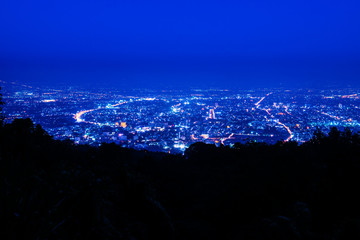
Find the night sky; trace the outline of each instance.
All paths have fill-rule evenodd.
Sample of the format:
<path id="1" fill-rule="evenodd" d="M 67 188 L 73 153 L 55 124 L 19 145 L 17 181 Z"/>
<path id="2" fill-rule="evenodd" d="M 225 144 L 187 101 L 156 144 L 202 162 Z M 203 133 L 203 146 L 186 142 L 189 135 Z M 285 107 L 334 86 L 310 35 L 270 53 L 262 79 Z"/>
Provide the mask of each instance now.
<path id="1" fill-rule="evenodd" d="M 183 1 L 139 1 L 135 0 L 121 1 L 67 1 L 28 1 L 2 0 L 0 4 L 0 79 L 6 81 L 16 81 L 39 85 L 72 85 L 135 88 L 143 87 L 164 88 L 234 88 L 293 87 L 360 87 L 360 1 L 318 1 L 314 0 L 292 1 L 261 1 L 257 0 L 245 1 Z"/>

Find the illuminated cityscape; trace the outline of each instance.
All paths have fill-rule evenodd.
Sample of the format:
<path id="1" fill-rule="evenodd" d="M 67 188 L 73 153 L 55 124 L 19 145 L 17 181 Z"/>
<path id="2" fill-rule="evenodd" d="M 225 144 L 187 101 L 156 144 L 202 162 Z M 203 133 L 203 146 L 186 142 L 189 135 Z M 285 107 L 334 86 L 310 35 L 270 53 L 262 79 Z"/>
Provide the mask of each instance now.
<path id="1" fill-rule="evenodd" d="M 276 89 L 244 90 L 195 89 L 188 91 L 161 91 L 141 90 L 125 91 L 110 89 L 77 90 L 73 88 L 63 89 L 52 89 L 40 88 L 1 81 L 5 103 L 4 112 L 7 121 L 11 121 L 16 118 L 31 118 L 34 122 L 42 125 L 48 133 L 56 139 L 69 139 L 76 144 L 99 145 L 104 142 L 113 142 L 125 147 L 177 153 L 181 153 L 192 143 L 201 141 L 218 145 L 231 145 L 236 142 L 259 141 L 269 143 L 294 140 L 300 143 L 310 139 L 317 128 L 326 132 L 333 126 L 340 128 L 348 127 L 355 132 L 360 131 L 360 92 L 355 89 L 329 90 L 307 90 L 303 89 L 293 90 Z"/>

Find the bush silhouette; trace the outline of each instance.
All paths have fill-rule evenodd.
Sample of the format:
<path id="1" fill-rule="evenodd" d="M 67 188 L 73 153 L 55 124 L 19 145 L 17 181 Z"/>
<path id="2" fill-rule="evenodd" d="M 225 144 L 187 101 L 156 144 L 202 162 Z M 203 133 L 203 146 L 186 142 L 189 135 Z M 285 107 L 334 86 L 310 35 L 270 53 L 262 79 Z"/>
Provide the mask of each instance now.
<path id="1" fill-rule="evenodd" d="M 301 145 L 295 142 L 279 142 L 273 145 L 251 142 L 244 144 L 236 143 L 233 148 L 202 143 L 195 143 L 186 150 L 184 156 L 126 149 L 114 144 L 104 144 L 99 147 L 76 145 L 69 141 L 56 141 L 30 119 L 18 119 L 9 124 L 3 125 L 0 129 L 0 233 L 1 239 L 280 239 L 359 239 L 360 199 L 357 191 L 360 181 L 360 137 L 346 128 L 343 132 L 333 127 L 328 135 L 317 130 L 311 140 Z"/>

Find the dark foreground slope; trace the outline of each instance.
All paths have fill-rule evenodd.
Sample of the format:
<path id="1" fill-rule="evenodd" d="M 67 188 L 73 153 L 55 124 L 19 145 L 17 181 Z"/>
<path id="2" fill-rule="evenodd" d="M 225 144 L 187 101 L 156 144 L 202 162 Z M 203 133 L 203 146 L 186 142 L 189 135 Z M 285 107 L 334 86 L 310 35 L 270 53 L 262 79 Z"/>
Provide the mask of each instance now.
<path id="1" fill-rule="evenodd" d="M 98 148 L 74 145 L 70 142 L 55 141 L 39 126 L 34 126 L 30 119 L 16 120 L 0 129 L 0 239 L 7 239 L 360 239 L 360 198 L 359 194 L 360 172 L 360 137 L 348 131 L 340 132 L 333 128 L 327 137 L 318 131 L 312 140 L 300 146 L 293 142 L 270 145 L 259 143 L 250 143 L 229 148 L 197 143 L 192 145 L 183 156 L 144 152 L 121 148 L 113 144 L 105 144 Z"/>

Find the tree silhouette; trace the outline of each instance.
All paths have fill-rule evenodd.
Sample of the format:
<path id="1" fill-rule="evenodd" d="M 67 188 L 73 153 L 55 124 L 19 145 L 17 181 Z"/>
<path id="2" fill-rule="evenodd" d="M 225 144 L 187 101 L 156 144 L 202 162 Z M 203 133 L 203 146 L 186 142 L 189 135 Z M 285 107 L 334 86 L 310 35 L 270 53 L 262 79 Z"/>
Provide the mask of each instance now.
<path id="1" fill-rule="evenodd" d="M 2 111 L 2 107 L 4 104 L 2 97 L 3 97 L 3 96 L 1 92 L 1 85 L 0 87 L 0 127 L 4 126 L 3 125 L 4 120 L 4 116 Z"/>
<path id="2" fill-rule="evenodd" d="M 40 125 L 35 125 L 31 119 L 17 119 L 10 123 L 4 124 L 0 131 L 0 223 L 0 239 L 134 239 L 138 240 L 159 239 L 187 240 L 204 239 L 253 239 L 257 240 L 284 239 L 335 239 L 360 239 L 360 198 L 358 191 L 360 180 L 360 136 L 349 129 L 342 131 L 334 128 L 327 134 L 317 131 L 309 142 L 300 145 L 296 142 L 279 142 L 272 145 L 258 142 L 236 143 L 233 148 L 203 143 L 193 143 L 182 156 L 123 148 L 115 144 L 103 144 L 98 147 L 74 144 L 68 141 L 57 141 L 50 137 Z"/>

